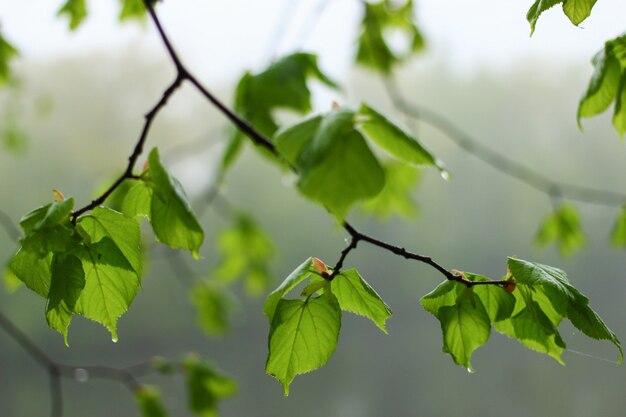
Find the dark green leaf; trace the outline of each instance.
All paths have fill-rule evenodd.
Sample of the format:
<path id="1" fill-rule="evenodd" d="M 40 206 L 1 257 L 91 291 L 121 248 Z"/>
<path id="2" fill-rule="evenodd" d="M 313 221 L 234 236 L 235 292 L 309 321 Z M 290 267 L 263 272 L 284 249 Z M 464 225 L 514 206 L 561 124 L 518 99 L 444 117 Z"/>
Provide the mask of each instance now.
<path id="1" fill-rule="evenodd" d="M 361 32 L 359 36 L 356 60 L 358 64 L 368 67 L 386 74 L 390 72 L 394 66 L 403 62 L 416 52 L 424 49 L 424 41 L 421 33 L 413 21 L 413 2 L 408 0 L 403 3 L 389 0 L 373 3 L 364 1 L 364 16 L 361 23 Z M 392 32 L 402 37 L 407 47 L 401 51 L 395 51 L 388 39 Z"/>
<path id="2" fill-rule="evenodd" d="M 538 246 L 542 247 L 552 243 L 556 244 L 562 256 L 567 256 L 584 247 L 586 243 L 586 238 L 582 230 L 577 210 L 574 206 L 564 204 L 543 220 L 539 230 L 535 238 L 535 242 Z"/>
<path id="3" fill-rule="evenodd" d="M 189 406 L 192 412 L 203 417 L 215 417 L 217 414 L 217 406 L 219 401 L 232 395 L 237 391 L 237 385 L 234 380 L 223 374 L 212 364 L 208 361 L 202 360 L 196 355 L 191 355 L 187 356 L 183 361 L 183 367 L 187 375 L 187 385 L 189 401 Z"/>
<path id="4" fill-rule="evenodd" d="M 51 282 L 46 310 L 46 316 L 49 326 L 63 335 L 66 346 L 68 346 L 67 332 L 75 309 L 76 303 L 85 285 L 85 275 L 81 261 L 73 255 L 69 255 L 63 257 L 55 256 L 52 265 L 52 269 Z"/>
<path id="5" fill-rule="evenodd" d="M 140 282 L 139 277 L 127 259 L 110 237 L 104 237 L 99 242 L 89 246 L 82 246 L 75 252 L 82 262 L 85 275 L 85 286 L 76 305 L 76 312 L 90 319 L 100 323 L 110 331 L 114 341 L 118 340 L 117 329 L 117 321 L 122 314 L 126 312 L 135 297 Z"/>
<path id="6" fill-rule="evenodd" d="M 340 273 L 332 282 L 331 287 L 332 292 L 336 297 L 342 310 L 366 317 L 373 321 L 384 333 L 387 333 L 386 324 L 386 320 L 392 315 L 392 311 L 389 307 L 376 292 L 360 275 L 356 269 L 350 269 Z"/>
<path id="7" fill-rule="evenodd" d="M 87 9 L 86 0 L 67 0 L 58 12 L 59 16 L 63 15 L 67 15 L 69 19 L 69 28 L 73 30 L 77 29 L 87 16 Z"/>
<path id="8" fill-rule="evenodd" d="M 204 238 L 204 233 L 192 210 L 180 183 L 168 173 L 160 162 L 158 151 L 155 147 L 149 154 L 149 184 L 153 190 L 151 202 L 151 224 L 158 240 L 173 248 L 190 250 L 195 257 L 199 257 L 198 252 Z"/>
<path id="9" fill-rule="evenodd" d="M 143 265 L 143 256 L 141 246 L 141 241 L 140 228 L 137 221 L 107 207 L 97 207 L 88 215 L 82 216 L 77 223 L 89 234 L 92 243 L 96 243 L 106 237 L 110 238 L 115 244 L 133 268 L 139 277 L 142 277 Z"/>
<path id="10" fill-rule="evenodd" d="M 336 297 L 328 292 L 319 297 L 311 297 L 304 300 L 289 300 L 281 299 L 278 303 L 271 324 L 269 339 L 269 352 L 266 364 L 266 373 L 278 379 L 283 386 L 286 397 L 289 393 L 289 386 L 295 376 L 315 370 L 324 365 L 332 355 L 335 350 L 341 325 L 341 311 Z"/>
<path id="11" fill-rule="evenodd" d="M 135 397 L 139 405 L 142 417 L 167 417 L 168 415 L 163 405 L 161 393 L 158 387 L 142 385 L 141 388 L 134 391 Z"/>

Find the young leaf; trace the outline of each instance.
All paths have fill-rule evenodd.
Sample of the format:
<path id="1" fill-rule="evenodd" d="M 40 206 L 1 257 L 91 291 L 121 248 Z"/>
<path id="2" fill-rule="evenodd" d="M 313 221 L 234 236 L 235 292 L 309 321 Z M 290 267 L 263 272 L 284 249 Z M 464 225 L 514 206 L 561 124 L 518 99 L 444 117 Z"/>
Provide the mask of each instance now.
<path id="1" fill-rule="evenodd" d="M 531 26 L 531 37 L 534 32 L 536 23 L 539 17 L 543 12 L 556 5 L 562 3 L 562 10 L 572 23 L 577 26 L 585 20 L 590 15 L 591 11 L 597 0 L 536 0 L 527 12 L 527 19 Z"/>
<path id="2" fill-rule="evenodd" d="M 125 181 L 125 183 L 130 183 L 132 184 L 125 196 L 121 205 L 121 210 L 127 217 L 135 217 L 139 216 L 144 217 L 150 220 L 151 206 L 153 191 L 151 187 L 144 181 Z"/>
<path id="3" fill-rule="evenodd" d="M 196 355 L 191 354 L 184 358 L 182 362 L 183 367 L 187 375 L 187 385 L 190 410 L 197 415 L 204 417 L 216 417 L 218 401 L 233 395 L 237 390 L 237 385 L 234 380 L 223 374 L 212 364 L 208 361 L 202 360 Z"/>
<path id="4" fill-rule="evenodd" d="M 280 381 L 284 389 L 285 396 L 289 395 L 289 385 L 296 375 L 303 374 L 319 368 L 325 364 L 335 351 L 341 324 L 341 310 L 336 298 L 330 293 L 326 293 L 318 297 L 310 297 L 305 300 L 289 300 L 281 299 L 278 303 L 271 324 L 269 339 L 269 352 L 266 364 L 266 372 Z"/>
<path id="5" fill-rule="evenodd" d="M 51 280 L 51 268 L 52 254 L 42 257 L 35 253 L 26 251 L 21 247 L 11 260 L 8 267 L 10 271 L 30 289 L 41 296 L 47 298 L 50 290 Z"/>
<path id="6" fill-rule="evenodd" d="M 457 298 L 456 303 L 451 306 L 442 306 L 438 311 L 437 317 L 440 321 L 444 340 L 443 347 L 443 351 L 449 353 L 456 364 L 464 366 L 469 370 L 472 370 L 470 361 L 473 351 L 487 342 L 490 334 L 491 325 L 489 316 L 485 310 L 480 299 L 474 293 L 471 288 L 465 288 Z"/>
<path id="7" fill-rule="evenodd" d="M 120 22 L 128 19 L 136 19 L 143 20 L 146 15 L 146 8 L 142 0 L 120 0 L 122 4 L 119 16 Z"/>
<path id="8" fill-rule="evenodd" d="M 316 79 L 331 87 L 336 87 L 335 83 L 331 80 L 319 69 L 316 55 L 298 52 L 284 57 L 274 63 L 264 71 L 258 74 L 246 73 L 237 86 L 235 104 L 235 109 L 238 114 L 248 121 L 258 130 L 266 136 L 271 136 L 276 132 L 278 125 L 274 119 L 273 112 L 278 109 L 287 109 L 302 114 L 311 111 L 311 95 L 308 85 L 309 80 Z"/>
<path id="9" fill-rule="evenodd" d="M 417 166 L 430 165 L 441 166 L 430 153 L 420 145 L 417 140 L 401 129 L 375 110 L 363 103 L 357 114 L 357 118 L 359 125 L 366 135 L 380 147 L 397 159 L 411 165 Z"/>
<path id="10" fill-rule="evenodd" d="M 350 269 L 340 273 L 332 282 L 331 286 L 332 292 L 336 297 L 342 310 L 366 317 L 373 321 L 384 333 L 387 333 L 385 321 L 392 315 L 392 311 L 389 307 L 374 290 L 360 275 L 356 269 Z"/>
<path id="11" fill-rule="evenodd" d="M 12 59 L 18 56 L 18 52 L 16 48 L 11 45 L 0 33 L 0 87 L 9 80 L 10 76 L 10 63 Z"/>
<path id="12" fill-rule="evenodd" d="M 228 297 L 224 289 L 208 283 L 200 283 L 193 287 L 190 294 L 191 300 L 197 311 L 197 320 L 200 327 L 208 336 L 221 336 L 227 332 L 229 328 L 229 314 L 232 302 Z"/>
<path id="13" fill-rule="evenodd" d="M 312 271 L 312 258 L 309 258 L 300 265 L 273 291 L 269 294 L 264 303 L 263 309 L 264 313 L 268 318 L 271 324 L 277 307 L 277 306 L 282 297 L 286 294 L 301 282 L 311 275 Z"/>
<path id="14" fill-rule="evenodd" d="M 71 319 L 75 309 L 76 303 L 85 285 L 85 275 L 81 261 L 73 255 L 69 255 L 63 257 L 55 256 L 53 260 L 51 282 L 46 309 L 46 316 L 49 326 L 63 335 L 66 346 L 68 346 L 67 334 Z"/>
<path id="15" fill-rule="evenodd" d="M 214 273 L 217 280 L 224 283 L 230 283 L 239 278 L 244 278 L 248 294 L 256 295 L 264 291 L 271 280 L 268 270 L 268 263 L 274 253 L 274 248 L 270 238 L 254 219 L 244 214 L 239 214 L 234 220 L 234 227 L 221 232 L 218 237 L 217 242 L 222 258 Z"/>
<path id="16" fill-rule="evenodd" d="M 606 325 L 598 315 L 589 307 L 587 298 L 570 284 L 564 271 L 549 266 L 516 259 L 509 258 L 508 265 L 512 275 L 517 280 L 518 284 L 527 286 L 535 292 L 542 292 L 546 293 L 545 299 L 552 304 L 553 310 L 563 312 L 563 306 L 566 306 L 566 314 L 572 324 L 589 337 L 599 340 L 607 340 L 613 343 L 619 350 L 619 363 L 623 358 L 623 353 L 619 339 Z M 538 300 L 533 297 L 534 302 Z"/>
<path id="17" fill-rule="evenodd" d="M 89 246 L 82 246 L 76 251 L 76 255 L 82 262 L 85 275 L 85 286 L 76 304 L 75 311 L 80 314 L 105 326 L 111 333 L 113 341 L 117 341 L 117 320 L 128 309 L 134 298 L 138 289 L 140 280 L 135 270 L 110 237 L 104 237 L 99 242 Z"/>
<path id="18" fill-rule="evenodd" d="M 613 56 L 607 54 L 605 48 L 594 56 L 592 60 L 595 70 L 585 94 L 580 100 L 577 115 L 577 120 L 580 128 L 581 126 L 581 118 L 594 116 L 606 110 L 615 98 L 617 93 L 621 72 L 619 61 Z"/>
<path id="19" fill-rule="evenodd" d="M 621 138 L 626 132 L 626 70 L 622 75 L 619 84 L 616 100 L 614 113 L 613 118 L 613 124 Z"/>
<path id="20" fill-rule="evenodd" d="M 614 247 L 626 247 L 626 207 L 622 207 L 615 221 L 611 235 L 611 241 Z"/>
<path id="21" fill-rule="evenodd" d="M 578 214 L 576 208 L 570 205 L 564 204 L 543 220 L 534 242 L 539 246 L 545 246 L 551 243 L 556 244 L 562 256 L 569 256 L 574 252 L 584 247 L 586 243 L 586 238 L 582 231 Z"/>
<path id="22" fill-rule="evenodd" d="M 135 397 L 139 405 L 142 417 L 167 417 L 168 415 L 163 405 L 161 393 L 158 387 L 142 385 L 141 388 L 134 391 Z"/>
<path id="23" fill-rule="evenodd" d="M 190 250 L 194 256 L 199 257 L 198 252 L 204 238 L 204 233 L 192 210 L 180 183 L 168 174 L 160 161 L 158 151 L 155 147 L 149 154 L 149 184 L 153 190 L 151 202 L 151 224 L 158 240 L 173 248 Z"/>
<path id="24" fill-rule="evenodd" d="M 509 318 L 513 313 L 516 301 L 514 295 L 504 290 L 499 286 L 491 285 L 477 285 L 473 287 L 474 293 L 480 300 L 489 317 L 492 324 Z M 490 281 L 486 277 L 465 272 L 465 276 L 472 281 Z"/>
<path id="25" fill-rule="evenodd" d="M 421 172 L 408 165 L 397 162 L 389 162 L 383 166 L 385 174 L 385 184 L 381 192 L 372 199 L 365 202 L 361 208 L 364 212 L 373 214 L 382 219 L 386 219 L 395 214 L 399 215 L 406 218 L 414 218 L 418 213 L 417 205 L 413 199 L 412 194 L 419 182 L 421 176 Z"/>
<path id="26" fill-rule="evenodd" d="M 63 15 L 67 15 L 69 19 L 69 26 L 70 30 L 75 30 L 84 20 L 87 16 L 87 11 L 86 0 L 67 0 L 58 12 L 59 16 Z"/>
<path id="27" fill-rule="evenodd" d="M 361 22 L 361 32 L 359 36 L 356 60 L 358 64 L 386 74 L 390 73 L 394 66 L 403 62 L 413 54 L 424 48 L 424 40 L 421 33 L 413 21 L 413 0 L 407 0 L 403 4 L 389 0 L 374 3 L 363 1 L 365 9 L 363 18 Z M 388 40 L 386 34 L 391 31 L 401 35 L 408 47 L 403 51 L 395 51 Z"/>
<path id="28" fill-rule="evenodd" d="M 142 277 L 143 263 L 143 256 L 141 248 L 141 241 L 140 228 L 137 221 L 111 209 L 104 207 L 97 207 L 89 214 L 81 217 L 77 223 L 90 235 L 92 244 L 98 242 L 105 237 L 110 238 L 120 250 L 139 277 Z"/>

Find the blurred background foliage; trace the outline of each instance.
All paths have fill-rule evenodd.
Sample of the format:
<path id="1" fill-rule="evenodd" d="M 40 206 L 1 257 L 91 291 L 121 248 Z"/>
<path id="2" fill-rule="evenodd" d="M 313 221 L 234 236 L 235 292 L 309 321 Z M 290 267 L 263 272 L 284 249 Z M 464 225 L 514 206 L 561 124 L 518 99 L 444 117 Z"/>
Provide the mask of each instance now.
<path id="1" fill-rule="evenodd" d="M 345 315 L 338 350 L 324 368 L 295 380 L 289 398 L 283 398 L 280 386 L 264 373 L 268 325 L 261 311 L 263 297 L 249 297 L 265 279 L 275 285 L 307 257 L 316 256 L 333 265 L 347 238 L 324 210 L 303 199 L 293 188 L 293 179 L 248 148 L 228 174 L 222 192 L 231 208 L 218 196 L 207 209 L 207 190 L 215 179 L 219 156 L 229 134 L 220 115 L 189 90 L 181 91 L 158 118 L 148 142 L 159 147 L 164 160 L 184 186 L 201 215 L 207 238 L 198 263 L 156 244 L 147 246 L 150 260 L 140 293 L 119 324 L 120 341 L 114 345 L 102 327 L 75 317 L 69 350 L 43 320 L 44 302 L 26 290 L 0 292 L 1 308 L 46 352 L 60 362 L 127 366 L 157 355 L 178 359 L 193 350 L 214 361 L 240 384 L 237 396 L 222 403 L 221 416 L 404 416 L 493 415 L 504 411 L 511 416 L 545 415 L 558 416 L 620 415 L 626 403 L 623 393 L 623 369 L 610 362 L 615 357 L 612 346 L 587 339 L 568 324 L 562 334 L 570 349 L 564 355 L 566 368 L 496 333 L 474 356 L 475 375 L 465 372 L 442 353 L 440 325 L 417 302 L 443 279 L 434 270 L 363 245 L 347 259 L 346 267 L 356 267 L 394 310 L 387 337 L 362 318 Z M 541 223 L 554 209 L 548 197 L 476 160 L 429 126 L 407 121 L 393 107 L 378 76 L 366 70 L 352 69 L 337 73 L 344 90 L 336 93 L 317 85 L 314 90 L 320 111 L 330 108 L 332 100 L 356 106 L 364 100 L 415 129 L 422 142 L 446 163 L 452 179 L 445 183 L 434 170 L 420 172 L 420 186 L 411 193 L 417 208 L 398 203 L 402 213 L 414 215 L 414 222 L 393 216 L 382 222 L 354 212 L 349 219 L 368 233 L 433 257 L 448 267 L 499 278 L 506 272 L 506 257 L 514 255 L 563 268 L 617 335 L 626 335 L 623 302 L 626 286 L 623 250 L 612 249 L 609 237 L 619 208 L 576 203 L 586 238 L 586 248 L 565 259 L 553 245 L 539 251 L 534 242 Z M 18 64 L 21 86 L 0 93 L 1 119 L 17 121 L 19 141 L 4 132 L 0 160 L 0 207 L 15 221 L 32 208 L 50 200 L 53 187 L 86 203 L 121 170 L 142 123 L 142 114 L 154 103 L 173 74 L 163 56 L 133 43 L 113 52 L 98 51 L 55 58 L 21 59 Z M 407 99 L 442 113 L 482 142 L 556 180 L 621 191 L 626 150 L 611 127 L 609 114 L 585 122 L 585 133 L 578 132 L 575 120 L 577 101 L 589 75 L 588 63 L 522 60 L 506 68 L 462 74 L 444 58 L 415 59 L 397 71 L 397 81 Z M 39 416 L 49 413 L 47 376 L 12 340 L 0 335 L 0 415 Z M 94 380 L 85 383 L 64 380 L 66 416 L 137 415 L 135 401 L 118 382 Z M 209 336 L 199 331 L 195 299 L 199 292 L 229 291 L 224 308 L 232 313 L 231 330 L 202 323 Z M 159 384 L 172 415 L 186 416 L 186 394 L 178 377 L 152 376 L 145 381 Z M 262 252 L 274 255 L 267 267 L 236 258 L 233 247 L 252 233 Z M 239 73 L 213 87 L 220 97 L 233 97 Z M 16 248 L 11 237 L 0 239 L 0 256 L 7 260 Z M 219 283 L 234 279 L 236 269 L 246 280 L 226 291 Z M 239 211 L 251 214 L 258 226 L 253 226 Z M 209 279 L 212 283 L 193 289 L 196 282 Z M 3 120 L 0 131 L 7 131 L 12 124 Z M 258 235 L 259 226 L 272 241 Z"/>

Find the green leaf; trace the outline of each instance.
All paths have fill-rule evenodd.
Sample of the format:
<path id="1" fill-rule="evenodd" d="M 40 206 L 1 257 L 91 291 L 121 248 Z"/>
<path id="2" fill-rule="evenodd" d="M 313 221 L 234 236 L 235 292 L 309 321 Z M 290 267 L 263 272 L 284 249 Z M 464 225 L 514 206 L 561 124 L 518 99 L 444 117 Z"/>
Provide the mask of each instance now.
<path id="1" fill-rule="evenodd" d="M 441 166 L 430 153 L 420 145 L 418 141 L 410 135 L 401 129 L 375 110 L 363 103 L 357 114 L 357 119 L 361 128 L 367 136 L 380 147 L 391 155 L 399 160 L 415 166 L 432 165 Z"/>
<path id="2" fill-rule="evenodd" d="M 133 300 L 139 287 L 140 279 L 130 263 L 111 238 L 105 237 L 98 242 L 90 246 L 82 246 L 76 251 L 76 255 L 82 262 L 85 275 L 85 286 L 79 298 L 75 308 L 76 312 L 90 319 L 100 323 L 110 331 L 113 341 L 117 341 L 117 321 L 122 314 L 126 312 Z"/>
<path id="3" fill-rule="evenodd" d="M 310 144 L 319 128 L 324 116 L 319 115 L 308 119 L 300 123 L 296 124 L 278 132 L 274 139 L 277 148 L 281 155 L 291 164 L 295 166 L 298 161 L 298 157 L 304 148 Z"/>
<path id="4" fill-rule="evenodd" d="M 589 300 L 568 282 L 567 275 L 563 271 L 553 267 L 517 259 L 509 258 L 508 265 L 512 275 L 517 281 L 518 285 L 526 286 L 535 292 L 542 292 L 546 294 L 545 303 L 550 303 L 554 311 L 566 315 L 575 327 L 582 331 L 586 336 L 599 340 L 607 340 L 613 343 L 619 350 L 619 363 L 623 358 L 623 353 L 619 339 L 605 324 L 599 316 L 588 306 Z M 533 301 L 538 301 L 532 294 Z M 563 349 L 565 344 L 561 341 Z M 529 303 L 526 301 L 528 307 Z"/>
<path id="5" fill-rule="evenodd" d="M 27 148 L 28 137 L 23 129 L 23 127 L 13 123 L 5 125 L 3 130 L 0 134 L 2 142 L 5 148 L 15 154 L 22 155 L 24 154 Z M 1 74 L 0 76 L 0 86 L 2 85 Z"/>
<path id="6" fill-rule="evenodd" d="M 289 300 L 281 299 L 278 303 L 271 324 L 269 339 L 269 352 L 266 364 L 266 373 L 278 379 L 283 386 L 286 397 L 289 393 L 289 386 L 295 376 L 315 370 L 324 365 L 332 355 L 335 350 L 341 325 L 341 311 L 336 297 L 328 292 L 319 297 L 311 297 L 304 300 Z"/>
<path id="7" fill-rule="evenodd" d="M 363 1 L 365 9 L 363 18 L 361 22 L 361 32 L 358 39 L 358 46 L 356 60 L 358 64 L 386 74 L 390 73 L 395 66 L 405 61 L 414 53 L 420 51 L 424 48 L 424 39 L 418 28 L 413 21 L 413 2 L 409 0 L 403 3 L 389 0 L 374 3 Z M 394 50 L 388 39 L 390 34 L 399 35 L 407 46 L 404 50 Z"/>
<path id="8" fill-rule="evenodd" d="M 534 32 L 537 20 L 543 12 L 556 5 L 562 3 L 562 9 L 565 14 L 573 24 L 577 26 L 585 20 L 590 14 L 592 9 L 596 2 L 596 0 L 536 0 L 527 12 L 527 19 L 531 26 L 531 37 Z"/>
<path id="9" fill-rule="evenodd" d="M 151 224 L 158 240 L 173 248 L 189 250 L 196 258 L 204 237 L 204 233 L 192 210 L 180 183 L 168 173 L 160 162 L 158 151 L 155 147 L 149 154 L 149 184 L 153 190 L 151 202 Z"/>
<path id="10" fill-rule="evenodd" d="M 282 297 L 285 295 L 301 282 L 310 276 L 312 272 L 312 258 L 309 258 L 300 265 L 273 291 L 269 294 L 264 303 L 263 309 L 264 313 L 268 318 L 271 324 L 277 307 L 277 306 Z"/>
<path id="11" fill-rule="evenodd" d="M 47 298 L 50 290 L 51 280 L 51 270 L 52 254 L 42 257 L 37 254 L 25 250 L 21 247 L 10 261 L 8 269 L 31 290 L 43 297 Z"/>
<path id="12" fill-rule="evenodd" d="M 200 359 L 197 355 L 191 354 L 184 358 L 182 364 L 187 376 L 187 384 L 189 403 L 189 407 L 194 414 L 204 417 L 215 417 L 217 414 L 217 406 L 219 401 L 232 395 L 237 392 L 237 384 L 230 378 L 219 371 L 214 365 L 207 361 Z"/>
<path id="13" fill-rule="evenodd" d="M 595 55 L 592 61 L 595 69 L 586 92 L 579 102 L 577 117 L 579 128 L 581 125 L 581 118 L 594 116 L 606 110 L 617 95 L 621 71 L 619 61 L 613 56 L 607 54 L 605 48 Z"/>
<path id="14" fill-rule="evenodd" d="M 75 30 L 84 20 L 87 16 L 87 9 L 86 0 L 67 0 L 63 5 L 58 12 L 58 16 L 66 15 L 69 19 L 69 26 L 70 30 Z"/>
<path id="15" fill-rule="evenodd" d="M 64 257 L 54 256 L 52 266 L 51 282 L 46 310 L 46 316 L 49 326 L 63 335 L 66 346 L 69 346 L 67 336 L 68 330 L 77 301 L 85 285 L 85 275 L 81 261 L 73 255 L 69 255 Z"/>
<path id="16" fill-rule="evenodd" d="M 141 216 L 150 219 L 151 211 L 151 206 L 153 191 L 151 187 L 144 181 L 125 181 L 125 183 L 130 183 L 132 184 L 125 196 L 121 206 L 121 210 L 127 217 L 134 217 Z"/>
<path id="17" fill-rule="evenodd" d="M 229 314 L 232 308 L 232 302 L 223 288 L 204 282 L 194 286 L 191 290 L 190 296 L 191 300 L 197 311 L 197 319 L 199 327 L 209 336 L 223 336 L 229 329 Z"/>
<path id="18" fill-rule="evenodd" d="M 122 4 L 119 16 L 120 22 L 129 19 L 136 19 L 141 20 L 145 19 L 146 13 L 146 8 L 142 0 L 120 0 Z"/>
<path id="19" fill-rule="evenodd" d="M 613 246 L 618 247 L 626 247 L 626 206 L 621 208 L 618 214 L 612 230 L 611 239 Z"/>
<path id="20" fill-rule="evenodd" d="M 337 299 L 342 310 L 366 317 L 373 321 L 384 333 L 387 333 L 386 324 L 386 320 L 392 315 L 392 311 L 389 307 L 374 290 L 360 275 L 356 269 L 350 269 L 339 273 L 332 282 L 331 287 L 332 292 Z"/>
<path id="21" fill-rule="evenodd" d="M 439 313 L 439 308 L 447 306 L 453 306 L 456 302 L 458 294 L 463 290 L 464 286 L 453 281 L 447 280 L 440 284 L 432 291 L 420 299 L 420 302 L 425 310 L 437 317 Z"/>
<path id="22" fill-rule="evenodd" d="M 63 201 L 51 203 L 33 210 L 20 219 L 20 225 L 26 234 L 28 234 L 46 228 L 69 222 L 69 219 L 74 203 L 73 197 Z"/>
<path id="23" fill-rule="evenodd" d="M 492 324 L 509 318 L 513 313 L 516 301 L 514 296 L 499 286 L 493 285 L 477 285 L 473 287 L 474 293 L 480 300 L 489 317 Z M 488 278 L 478 275 L 465 272 L 465 276 L 472 281 L 490 281 Z"/>
<path id="24" fill-rule="evenodd" d="M 406 164 L 395 162 L 389 162 L 383 166 L 385 174 L 385 184 L 381 192 L 371 200 L 367 200 L 361 208 L 364 212 L 373 214 L 382 219 L 386 219 L 395 214 L 399 215 L 406 218 L 414 218 L 418 213 L 418 209 L 416 204 L 412 197 L 412 193 L 417 187 L 421 176 L 421 172 Z"/>
<path id="25" fill-rule="evenodd" d="M 626 132 L 626 71 L 624 71 L 620 80 L 616 100 L 615 108 L 613 118 L 613 124 L 619 135 L 623 137 Z"/>
<path id="26" fill-rule="evenodd" d="M 287 109 L 303 115 L 311 110 L 311 94 L 308 84 L 309 80 L 316 79 L 331 87 L 336 87 L 335 83 L 331 80 L 319 69 L 316 55 L 298 52 L 282 58 L 272 64 L 269 68 L 258 74 L 246 73 L 239 82 L 236 92 L 235 105 L 236 112 L 264 135 L 272 136 L 279 127 L 272 114 L 279 109 Z"/>
<path id="27" fill-rule="evenodd" d="M 274 248 L 271 239 L 255 220 L 247 215 L 240 213 L 234 219 L 234 226 L 221 232 L 217 240 L 219 250 L 221 254 L 221 260 L 214 272 L 214 276 L 219 282 L 230 283 L 240 278 L 244 279 L 248 293 L 252 295 L 257 295 L 266 290 L 271 278 L 269 273 L 268 263 L 274 254 Z"/>
<path id="28" fill-rule="evenodd" d="M 23 283 L 8 266 L 4 270 L 3 276 L 4 286 L 7 293 L 12 294 L 14 293 L 23 286 Z"/>
<path id="29" fill-rule="evenodd" d="M 443 306 L 439 308 L 437 317 L 440 321 L 443 334 L 443 351 L 449 353 L 456 364 L 466 367 L 468 370 L 472 370 L 470 361 L 473 351 L 487 342 L 490 334 L 491 325 L 489 316 L 483 306 L 481 301 L 474 293 L 471 288 L 465 288 L 457 298 L 456 303 L 451 306 Z"/>
<path id="30" fill-rule="evenodd" d="M 167 417 L 168 415 L 163 405 L 161 391 L 157 388 L 159 387 L 142 385 L 140 388 L 134 391 L 135 398 L 138 402 L 142 417 Z"/>
<path id="31" fill-rule="evenodd" d="M 106 207 L 97 207 L 88 215 L 82 216 L 78 222 L 89 235 L 92 243 L 97 243 L 105 237 L 110 238 L 120 250 L 140 278 L 142 276 L 143 266 L 143 256 L 141 246 L 141 237 L 139 225 L 137 221 L 122 214 Z"/>
<path id="32" fill-rule="evenodd" d="M 10 77 L 10 64 L 11 60 L 19 55 L 17 49 L 6 40 L 0 32 L 0 87 L 4 85 L 8 81 Z"/>
<path id="33" fill-rule="evenodd" d="M 544 219 L 535 237 L 535 242 L 538 246 L 542 247 L 552 243 L 556 244 L 562 256 L 568 256 L 586 245 L 586 238 L 582 230 L 577 210 L 574 206 L 564 204 Z"/>

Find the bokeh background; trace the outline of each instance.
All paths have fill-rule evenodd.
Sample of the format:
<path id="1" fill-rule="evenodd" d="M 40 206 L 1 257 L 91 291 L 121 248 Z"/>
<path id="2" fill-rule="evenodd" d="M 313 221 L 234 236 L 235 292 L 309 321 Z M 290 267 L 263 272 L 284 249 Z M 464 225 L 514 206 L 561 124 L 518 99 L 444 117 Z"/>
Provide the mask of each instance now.
<path id="1" fill-rule="evenodd" d="M 69 349 L 45 321 L 43 300 L 26 290 L 0 292 L 0 308 L 45 351 L 61 363 L 128 366 L 158 354 L 175 359 L 192 350 L 206 356 L 239 381 L 239 395 L 221 403 L 221 416 L 241 417 L 322 416 L 353 417 L 406 416 L 621 416 L 626 405 L 624 368 L 615 365 L 616 353 L 610 344 L 589 340 L 566 322 L 562 334 L 570 349 L 564 353 L 565 367 L 497 333 L 474 354 L 472 375 L 441 352 L 440 324 L 419 306 L 419 299 L 443 279 L 435 271 L 362 244 L 348 259 L 395 310 L 386 336 L 365 319 L 345 314 L 337 352 L 322 369 L 296 378 L 286 399 L 278 382 L 264 374 L 268 325 L 261 311 L 263 298 L 248 298 L 241 290 L 232 330 L 222 339 L 208 338 L 199 330 L 181 269 L 171 266 L 166 249 L 152 245 L 149 271 L 129 312 L 119 322 L 120 342 L 113 344 L 104 328 L 76 316 L 71 326 Z M 610 125 L 608 114 L 584 122 L 585 132 L 578 131 L 575 119 L 577 103 L 591 75 L 590 57 L 623 29 L 618 0 L 601 0 L 582 29 L 572 26 L 557 8 L 544 14 L 532 39 L 524 17 L 530 2 L 509 3 L 489 0 L 479 2 L 419 0 L 416 17 L 428 42 L 426 50 L 397 71 L 397 81 L 408 100 L 440 112 L 482 143 L 559 181 L 623 192 L 626 149 Z M 3 35 L 21 49 L 15 67 L 23 86 L 0 94 L 2 124 L 9 108 L 25 134 L 24 147 L 0 150 L 0 206 L 13 220 L 50 199 L 52 187 L 85 203 L 124 168 L 147 112 L 174 74 L 150 23 L 117 23 L 117 1 L 89 1 L 90 17 L 76 33 L 68 33 L 65 22 L 54 17 L 61 2 L 2 0 L 0 12 Z M 539 250 L 533 244 L 534 233 L 552 206 L 547 196 L 489 167 L 425 124 L 416 124 L 418 137 L 448 166 L 453 178 L 446 183 L 433 171 L 425 171 L 414 195 L 421 213 L 413 220 L 394 218 L 384 223 L 355 212 L 349 219 L 365 232 L 435 258 L 446 266 L 498 278 L 505 273 L 507 255 L 562 267 L 618 336 L 626 336 L 624 251 L 612 248 L 608 239 L 618 208 L 578 203 L 588 241 L 585 250 L 563 259 L 554 248 Z M 234 86 L 244 70 L 261 70 L 275 57 L 299 48 L 318 53 L 321 68 L 344 86 L 340 93 L 314 86 L 316 110 L 327 110 L 333 100 L 351 106 L 365 100 L 403 122 L 402 115 L 394 110 L 377 75 L 353 65 L 360 10 L 358 1 L 332 1 L 319 13 L 321 1 L 165 1 L 158 6 L 163 22 L 189 68 L 226 102 L 232 102 Z M 278 253 L 271 265 L 276 285 L 309 255 L 335 263 L 346 237 L 323 210 L 300 197 L 288 177 L 248 148 L 227 179 L 223 192 L 231 202 L 253 214 L 274 240 Z M 174 98 L 157 121 L 148 142 L 159 147 L 167 163 L 200 208 L 202 192 L 211 184 L 227 121 L 187 87 Z M 0 416 L 45 416 L 50 409 L 47 374 L 12 340 L 0 332 Z M 138 416 L 134 400 L 120 383 L 98 380 L 83 383 L 64 380 L 65 416 Z M 214 238 L 228 223 L 210 208 L 201 219 L 208 235 L 198 263 L 185 254 L 182 258 L 198 277 L 207 276 L 218 261 Z M 172 416 L 188 416 L 182 378 L 153 377 L 143 380 L 160 385 Z M 0 258 L 8 260 L 17 245 L 1 232 Z"/>

